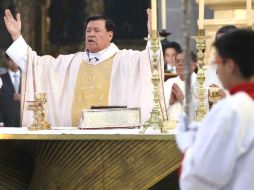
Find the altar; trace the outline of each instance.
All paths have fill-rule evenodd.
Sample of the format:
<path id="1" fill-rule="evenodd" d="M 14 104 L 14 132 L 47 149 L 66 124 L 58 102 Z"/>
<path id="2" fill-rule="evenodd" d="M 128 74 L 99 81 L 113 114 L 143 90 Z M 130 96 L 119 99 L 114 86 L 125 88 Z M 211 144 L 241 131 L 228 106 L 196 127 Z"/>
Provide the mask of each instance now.
<path id="1" fill-rule="evenodd" d="M 138 129 L 90 130 L 63 129 L 57 130 L 29 131 L 25 128 L 0 128 L 1 149 L 0 156 L 0 189 L 35 189 L 52 190 L 59 189 L 64 190 L 79 189 L 118 190 L 147 189 L 177 169 L 179 164 L 180 154 L 175 144 L 174 131 L 167 133 L 156 133 L 140 134 Z"/>

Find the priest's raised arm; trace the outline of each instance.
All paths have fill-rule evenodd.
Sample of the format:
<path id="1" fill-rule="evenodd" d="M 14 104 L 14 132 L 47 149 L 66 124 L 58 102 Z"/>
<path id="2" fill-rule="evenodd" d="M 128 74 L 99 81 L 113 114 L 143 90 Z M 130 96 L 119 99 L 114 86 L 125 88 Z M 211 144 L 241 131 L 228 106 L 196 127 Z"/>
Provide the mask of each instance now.
<path id="1" fill-rule="evenodd" d="M 96 16 L 88 18 L 86 26 L 86 47 L 85 51 L 67 55 L 60 55 L 56 58 L 48 55 L 42 56 L 38 56 L 36 52 L 32 50 L 22 37 L 21 32 L 21 21 L 18 13 L 15 20 L 10 11 L 6 9 L 4 20 L 6 26 L 14 41 L 12 45 L 8 48 L 7 53 L 22 69 L 22 92 L 23 96 L 22 101 L 24 102 L 32 98 L 33 92 L 39 92 L 43 91 L 47 92 L 48 104 L 48 119 L 52 126 L 77 126 L 79 122 L 80 113 L 83 108 L 90 108 L 91 105 L 125 105 L 128 107 L 141 107 L 142 122 L 149 118 L 152 106 L 152 102 L 151 63 L 149 52 L 149 44 L 144 51 L 126 50 L 119 50 L 117 46 L 111 42 L 114 36 L 115 26 L 111 19 L 103 16 Z M 31 114 L 23 107 L 23 111 L 22 126 L 28 126 L 31 122 Z M 148 21 L 148 31 L 151 32 L 151 10 L 147 9 Z M 163 66 L 162 53 L 160 60 Z"/>

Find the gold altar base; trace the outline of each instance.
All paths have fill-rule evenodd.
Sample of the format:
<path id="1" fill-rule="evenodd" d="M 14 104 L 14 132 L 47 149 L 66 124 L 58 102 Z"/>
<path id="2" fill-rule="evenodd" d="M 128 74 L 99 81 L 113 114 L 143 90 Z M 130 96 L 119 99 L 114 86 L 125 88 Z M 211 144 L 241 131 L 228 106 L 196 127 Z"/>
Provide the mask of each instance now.
<path id="1" fill-rule="evenodd" d="M 151 49 L 153 54 L 152 73 L 152 77 L 151 79 L 154 86 L 153 95 L 153 100 L 154 106 L 151 112 L 151 116 L 148 121 L 147 120 L 143 126 L 143 129 L 142 134 L 148 128 L 158 129 L 162 132 L 165 132 L 164 127 L 163 119 L 162 118 L 162 114 L 160 106 L 160 98 L 159 85 L 160 81 L 158 61 L 158 55 L 157 51 L 159 50 L 159 42 L 160 38 L 158 35 L 157 30 L 153 30 L 152 33 L 151 38 L 149 39 L 151 43 Z"/>
<path id="2" fill-rule="evenodd" d="M 48 134 L 34 135 L 13 135 L 7 134 L 5 140 L 2 139 L 0 146 L 1 150 L 0 159 L 0 189 L 37 190 L 73 190 L 77 189 L 92 190 L 146 190 L 148 189 L 178 168 L 181 155 L 175 143 L 174 135 L 165 134 L 155 135 L 118 135 L 120 134 L 112 135 L 53 135 Z"/>
<path id="3" fill-rule="evenodd" d="M 198 51 L 197 55 L 198 59 L 198 68 L 197 78 L 198 86 L 197 90 L 198 106 L 195 111 L 195 114 L 194 121 L 201 121 L 205 116 L 207 112 L 207 110 L 205 104 L 205 91 L 206 91 L 204 87 L 205 78 L 204 69 L 204 52 L 206 45 L 206 41 L 205 30 L 203 29 L 199 29 L 198 31 L 198 35 L 193 38 L 196 40 L 196 47 Z"/>

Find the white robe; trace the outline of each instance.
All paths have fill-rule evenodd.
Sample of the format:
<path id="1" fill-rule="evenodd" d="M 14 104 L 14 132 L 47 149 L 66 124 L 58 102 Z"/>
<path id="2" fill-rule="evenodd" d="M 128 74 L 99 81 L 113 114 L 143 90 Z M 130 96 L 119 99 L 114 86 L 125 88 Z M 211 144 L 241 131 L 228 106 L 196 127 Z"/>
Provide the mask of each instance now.
<path id="1" fill-rule="evenodd" d="M 182 151 L 186 151 L 182 165 L 182 173 L 180 179 L 180 184 L 181 190 L 254 190 L 254 179 L 253 181 L 254 171 L 253 163 L 254 155 L 254 102 L 245 92 L 240 92 L 223 100 L 216 105 L 201 123 L 194 123 L 189 126 L 190 129 L 198 129 L 196 133 L 192 130 L 184 130 L 184 120 L 181 120 L 177 129 L 176 139 L 178 145 Z"/>
<path id="2" fill-rule="evenodd" d="M 47 92 L 48 106 L 47 105 L 48 117 L 48 121 L 55 127 L 70 127 L 72 122 L 71 113 L 71 109 L 75 88 L 76 80 L 80 64 L 83 59 L 88 62 L 88 58 L 86 52 L 79 52 L 75 54 L 65 55 L 61 55 L 56 58 L 48 55 L 42 56 L 38 56 L 36 52 L 31 50 L 21 35 L 8 49 L 7 53 L 12 59 L 21 68 L 24 81 L 22 87 L 23 102 L 29 100 L 33 100 L 33 92 Z M 115 54 L 113 62 L 110 82 L 109 97 L 109 105 L 126 105 L 129 107 L 141 107 L 141 117 L 143 122 L 147 120 L 150 116 L 150 112 L 153 105 L 152 101 L 153 95 L 153 86 L 151 82 L 151 66 L 149 57 L 149 51 L 148 47 L 144 51 L 123 50 L 119 50 L 115 45 L 111 43 L 111 47 L 109 52 L 104 52 L 103 59 L 99 61 L 101 62 Z M 31 123 L 32 115 L 31 111 L 26 111 L 26 105 L 22 104 L 23 108 L 22 126 L 29 126 Z M 160 60 L 163 66 L 163 58 L 161 55 Z"/>
<path id="3" fill-rule="evenodd" d="M 178 75 L 177 77 L 168 79 L 168 80 L 164 82 L 164 87 L 165 101 L 168 115 L 168 119 L 172 121 L 178 121 L 179 116 L 184 110 L 184 105 L 179 102 L 174 103 L 176 104 L 170 105 L 169 106 L 169 101 L 172 89 L 172 85 L 175 83 L 179 86 L 185 97 L 185 81 L 182 81 Z M 195 96 L 194 98 L 194 94 L 192 94 L 192 101 L 190 107 L 190 117 L 192 120 L 195 114 L 195 105 L 197 105 L 197 102 Z M 192 91 L 193 93 L 193 89 L 196 88 L 197 85 L 196 80 L 196 74 L 194 73 L 192 73 L 191 78 L 191 85 Z M 183 102 L 185 102 L 184 100 Z"/>

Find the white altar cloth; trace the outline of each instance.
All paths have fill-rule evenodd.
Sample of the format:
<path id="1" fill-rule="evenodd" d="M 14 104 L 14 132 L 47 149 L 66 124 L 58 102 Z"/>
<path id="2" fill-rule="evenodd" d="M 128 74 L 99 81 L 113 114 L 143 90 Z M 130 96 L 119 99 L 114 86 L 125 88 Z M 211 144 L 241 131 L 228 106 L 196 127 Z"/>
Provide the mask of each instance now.
<path id="1" fill-rule="evenodd" d="M 47 139 L 53 140 L 52 139 L 89 139 L 108 140 L 110 139 L 115 140 L 134 139 L 132 140 L 151 139 L 166 140 L 170 138 L 174 138 L 175 130 L 170 130 L 166 133 L 162 133 L 158 131 L 152 130 L 147 130 L 144 134 L 140 133 L 140 129 L 112 129 L 80 130 L 76 128 L 68 128 L 64 127 L 64 128 L 57 127 L 50 130 L 45 130 L 31 131 L 24 127 L 15 128 L 13 127 L 0 127 L 0 139 L 32 139 L 36 140 Z"/>

